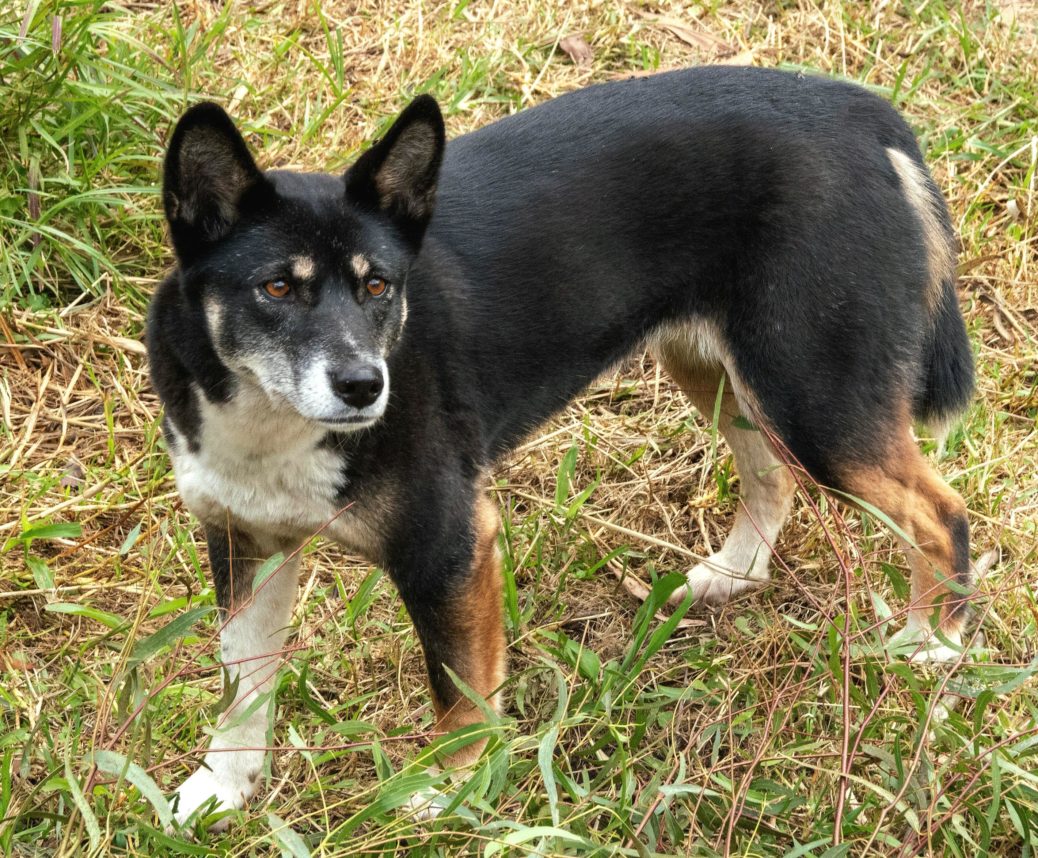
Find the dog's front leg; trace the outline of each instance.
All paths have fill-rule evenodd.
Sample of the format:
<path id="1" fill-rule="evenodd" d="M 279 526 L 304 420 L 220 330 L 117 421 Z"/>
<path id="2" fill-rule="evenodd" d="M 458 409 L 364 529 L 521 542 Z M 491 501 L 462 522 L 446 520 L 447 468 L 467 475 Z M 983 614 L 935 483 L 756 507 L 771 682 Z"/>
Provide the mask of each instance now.
<path id="1" fill-rule="evenodd" d="M 176 790 L 176 820 L 182 823 L 214 798 L 216 811 L 240 809 L 258 788 L 266 755 L 268 715 L 273 711 L 273 688 L 296 595 L 298 568 L 298 552 L 253 588 L 255 574 L 267 557 L 289 547 L 260 540 L 234 525 L 206 526 L 207 543 L 222 625 L 220 635 L 225 681 L 236 686 L 233 700 L 220 715 L 203 764 Z M 217 831 L 227 826 L 226 816 L 211 827 Z"/>
<path id="2" fill-rule="evenodd" d="M 461 693 L 445 668 L 454 672 L 466 685 L 486 699 L 495 710 L 500 708 L 500 689 L 505 677 L 505 638 L 503 622 L 501 555 L 496 541 L 500 525 L 498 513 L 489 499 L 481 498 L 474 503 L 470 522 L 437 540 L 425 540 L 402 569 L 394 570 L 394 577 L 423 645 L 436 719 L 436 732 L 445 733 L 485 720 L 479 708 Z M 446 767 L 465 767 L 476 761 L 487 741 L 482 738 L 439 761 Z"/>

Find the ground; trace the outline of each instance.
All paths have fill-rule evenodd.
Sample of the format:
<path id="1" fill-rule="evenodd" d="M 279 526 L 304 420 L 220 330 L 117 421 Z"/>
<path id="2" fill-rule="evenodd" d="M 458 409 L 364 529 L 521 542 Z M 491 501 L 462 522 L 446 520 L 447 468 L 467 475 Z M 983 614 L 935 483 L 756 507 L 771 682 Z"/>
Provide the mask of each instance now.
<path id="1" fill-rule="evenodd" d="M 0 347 L 0 662 L 0 849 L 4 854 L 575 855 L 1032 855 L 1038 843 L 1038 602 L 1034 571 L 1038 562 L 1038 276 L 1037 272 L 1038 14 L 1029 2 L 594 2 L 571 4 L 529 0 L 431 2 L 87 3 L 60 0 L 0 10 Z M 718 611 L 694 610 L 676 627 L 651 610 L 678 573 L 721 545 L 739 490 L 728 451 L 648 358 L 636 355 L 502 463 L 490 488 L 505 520 L 506 609 L 512 674 L 490 747 L 453 807 L 429 824 L 399 809 L 415 790 L 436 780 L 424 767 L 431 716 L 418 643 L 388 580 L 377 570 L 316 541 L 306 557 L 292 648 L 282 675 L 267 792 L 225 834 L 167 837 L 165 796 L 189 770 L 220 701 L 213 601 L 202 538 L 174 492 L 139 337 L 148 294 L 170 264 L 155 187 L 165 139 L 182 108 L 205 95 L 226 104 L 267 166 L 341 170 L 416 92 L 438 97 L 453 135 L 592 81 L 718 61 L 788 68 L 860 81 L 894 103 L 914 126 L 960 232 L 960 297 L 978 362 L 978 394 L 941 457 L 925 434 L 920 441 L 970 507 L 974 557 L 996 549 L 1000 560 L 980 579 L 976 615 L 987 645 L 952 675 L 888 661 L 877 652 L 887 618 L 904 606 L 906 564 L 883 522 L 846 510 L 815 487 L 802 494 L 779 545 L 775 583 Z M 617 569 L 635 576 L 654 594 L 644 607 L 615 579 Z"/>

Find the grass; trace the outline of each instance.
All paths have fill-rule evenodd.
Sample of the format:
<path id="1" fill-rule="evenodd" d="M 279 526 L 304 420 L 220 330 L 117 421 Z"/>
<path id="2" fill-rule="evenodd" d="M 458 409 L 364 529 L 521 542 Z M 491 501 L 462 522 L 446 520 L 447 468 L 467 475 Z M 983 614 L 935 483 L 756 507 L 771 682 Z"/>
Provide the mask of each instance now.
<path id="1" fill-rule="evenodd" d="M 1038 565 L 1038 278 L 1035 273 L 1038 147 L 1038 23 L 1027 3 L 633 3 L 552 4 L 544 0 L 338 3 L 132 4 L 45 0 L 0 8 L 0 344 L 0 474 L 0 852 L 6 855 L 314 854 L 531 855 L 1033 855 L 1038 845 L 1038 598 L 1033 571 Z M 342 169 L 414 93 L 430 91 L 443 103 L 453 135 L 593 80 L 727 59 L 859 80 L 894 102 L 915 126 L 961 235 L 961 296 L 978 362 L 978 396 L 938 466 L 970 506 L 975 554 L 997 547 L 1002 559 L 980 582 L 979 614 L 988 650 L 950 676 L 876 658 L 880 622 L 904 605 L 905 561 L 882 523 L 844 510 L 814 489 L 801 497 L 781 540 L 774 584 L 723 609 L 664 622 L 653 611 L 683 568 L 721 543 L 738 498 L 730 457 L 646 356 L 630 360 L 501 464 L 491 486 L 505 517 L 506 607 L 512 674 L 488 750 L 447 814 L 423 826 L 398 809 L 415 788 L 437 781 L 424 767 L 431 719 L 417 639 L 385 576 L 323 543 L 308 548 L 292 652 L 282 672 L 267 801 L 252 805 L 226 836 L 200 833 L 194 843 L 162 834 L 163 796 L 186 774 L 220 698 L 212 590 L 199 534 L 175 497 L 139 338 L 147 296 L 170 262 L 155 192 L 164 139 L 180 110 L 203 95 L 229 103 L 267 166 Z M 615 582 L 614 568 L 639 576 L 652 593 L 642 606 Z M 558 41 L 579 32 L 594 53 L 589 65 L 575 65 Z M 959 703 L 945 719 L 936 704 L 949 695 Z"/>

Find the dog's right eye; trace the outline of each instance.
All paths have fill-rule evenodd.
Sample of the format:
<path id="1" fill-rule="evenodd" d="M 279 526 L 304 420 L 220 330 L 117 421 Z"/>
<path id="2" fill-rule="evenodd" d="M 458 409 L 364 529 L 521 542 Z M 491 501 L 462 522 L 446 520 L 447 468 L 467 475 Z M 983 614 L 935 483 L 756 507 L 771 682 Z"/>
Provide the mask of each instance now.
<path id="1" fill-rule="evenodd" d="M 280 299 L 286 297 L 290 291 L 290 286 L 283 280 L 278 279 L 265 282 L 263 287 L 264 291 L 271 297 Z"/>

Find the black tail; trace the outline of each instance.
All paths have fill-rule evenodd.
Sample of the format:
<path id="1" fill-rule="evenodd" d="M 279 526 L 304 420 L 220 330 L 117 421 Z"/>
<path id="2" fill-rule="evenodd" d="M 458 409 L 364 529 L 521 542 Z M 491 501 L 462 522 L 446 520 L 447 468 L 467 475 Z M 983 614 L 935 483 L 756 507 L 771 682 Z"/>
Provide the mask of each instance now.
<path id="1" fill-rule="evenodd" d="M 943 280 L 938 306 L 933 310 L 923 352 L 920 385 L 913 404 L 913 417 L 934 429 L 945 425 L 964 410 L 972 397 L 974 386 L 974 374 L 973 357 L 963 317 L 959 307 L 953 277 Z"/>

